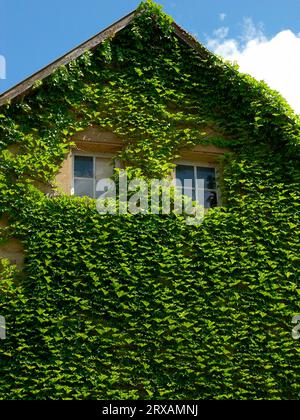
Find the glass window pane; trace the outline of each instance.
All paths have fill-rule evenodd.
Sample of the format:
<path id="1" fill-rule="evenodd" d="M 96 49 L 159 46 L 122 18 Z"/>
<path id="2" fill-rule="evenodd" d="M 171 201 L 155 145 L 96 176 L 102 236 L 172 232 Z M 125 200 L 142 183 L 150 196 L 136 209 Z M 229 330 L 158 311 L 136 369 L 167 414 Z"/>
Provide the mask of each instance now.
<path id="1" fill-rule="evenodd" d="M 94 183 L 93 179 L 74 179 L 74 194 L 81 197 L 86 196 L 93 198 L 94 196 Z"/>
<path id="2" fill-rule="evenodd" d="M 194 201 L 196 200 L 196 194 L 194 189 L 186 188 L 185 188 L 181 191 L 183 191 L 182 194 L 189 197 Z"/>
<path id="3" fill-rule="evenodd" d="M 199 188 L 198 193 L 198 195 L 197 200 L 200 205 L 205 207 L 206 208 L 212 208 L 218 206 L 217 194 L 215 191 L 201 190 Z"/>
<path id="4" fill-rule="evenodd" d="M 204 193 L 204 201 L 205 199 L 204 206 L 206 208 L 212 208 L 217 207 L 218 204 L 217 199 L 217 194 L 216 192 L 206 191 Z"/>
<path id="5" fill-rule="evenodd" d="M 204 179 L 204 188 L 207 189 L 216 189 L 216 179 L 215 170 L 214 168 L 198 167 L 197 168 L 197 179 Z"/>
<path id="6" fill-rule="evenodd" d="M 193 166 L 181 165 L 177 165 L 176 168 L 176 177 L 177 185 L 181 185 L 178 181 L 179 179 L 181 182 L 182 187 L 183 185 L 184 187 L 184 182 L 186 182 L 186 186 L 191 186 L 189 187 L 195 188 L 195 177 L 194 168 Z"/>
<path id="7" fill-rule="evenodd" d="M 76 177 L 89 178 L 93 178 L 93 159 L 92 157 L 80 156 L 75 156 L 74 161 L 74 176 Z"/>
<path id="8" fill-rule="evenodd" d="M 99 180 L 109 178 L 113 175 L 113 169 L 112 160 L 108 158 L 96 158 L 96 180 Z"/>

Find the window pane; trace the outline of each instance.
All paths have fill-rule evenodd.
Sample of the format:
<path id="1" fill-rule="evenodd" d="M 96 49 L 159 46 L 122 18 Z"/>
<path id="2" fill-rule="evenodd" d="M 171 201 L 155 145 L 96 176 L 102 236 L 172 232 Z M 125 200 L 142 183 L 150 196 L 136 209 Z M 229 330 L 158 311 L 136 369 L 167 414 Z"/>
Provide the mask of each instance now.
<path id="1" fill-rule="evenodd" d="M 93 179 L 74 179 L 74 194 L 81 197 L 86 196 L 93 198 L 94 196 L 94 183 Z"/>
<path id="2" fill-rule="evenodd" d="M 185 188 L 183 192 L 184 194 L 185 195 L 189 197 L 194 201 L 196 200 L 196 194 L 194 188 L 193 190 L 186 188 Z"/>
<path id="3" fill-rule="evenodd" d="M 178 193 L 189 197 L 194 201 L 196 200 L 196 194 L 194 189 L 188 188 L 184 188 L 186 189 L 178 187 L 177 188 Z"/>
<path id="4" fill-rule="evenodd" d="M 193 166 L 181 165 L 177 165 L 176 170 L 176 175 L 177 185 L 181 185 L 178 182 L 178 180 L 180 180 L 182 184 L 183 187 L 184 185 L 184 181 L 186 182 L 186 186 L 191 186 L 189 187 L 195 188 L 195 180 L 194 168 Z M 190 180 L 190 183 L 188 183 L 188 180 Z"/>
<path id="5" fill-rule="evenodd" d="M 93 178 L 93 159 L 92 157 L 80 156 L 75 156 L 74 163 L 74 176 L 76 177 L 89 178 Z"/>
<path id="6" fill-rule="evenodd" d="M 99 180 L 109 178 L 113 175 L 113 169 L 112 160 L 108 158 L 96 158 L 96 180 Z"/>
<path id="7" fill-rule="evenodd" d="M 217 199 L 217 194 L 216 192 L 206 191 L 204 193 L 204 201 L 205 199 L 204 206 L 206 208 L 212 208 L 217 207 L 218 204 Z"/>
<path id="8" fill-rule="evenodd" d="M 197 167 L 197 179 L 203 179 L 204 181 L 204 188 L 207 189 L 216 189 L 216 182 L 215 169 L 213 168 Z"/>

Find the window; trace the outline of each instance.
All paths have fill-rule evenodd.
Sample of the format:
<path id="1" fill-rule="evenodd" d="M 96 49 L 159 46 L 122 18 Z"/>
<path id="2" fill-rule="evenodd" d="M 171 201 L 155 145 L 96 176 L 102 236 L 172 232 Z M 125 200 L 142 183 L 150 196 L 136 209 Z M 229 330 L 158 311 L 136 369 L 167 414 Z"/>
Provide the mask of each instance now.
<path id="1" fill-rule="evenodd" d="M 218 194 L 216 182 L 216 172 L 215 168 L 190 165 L 186 164 L 178 164 L 176 167 L 176 182 L 177 188 L 181 194 L 189 196 L 193 201 L 197 201 L 206 208 L 212 208 L 218 206 Z"/>
<path id="2" fill-rule="evenodd" d="M 92 156 L 78 155 L 74 155 L 73 174 L 73 191 L 74 195 L 82 197 L 87 196 L 93 198 L 97 198 L 102 192 L 96 192 L 96 188 L 97 182 L 101 179 L 110 178 L 113 173 L 113 168 L 110 157 Z"/>

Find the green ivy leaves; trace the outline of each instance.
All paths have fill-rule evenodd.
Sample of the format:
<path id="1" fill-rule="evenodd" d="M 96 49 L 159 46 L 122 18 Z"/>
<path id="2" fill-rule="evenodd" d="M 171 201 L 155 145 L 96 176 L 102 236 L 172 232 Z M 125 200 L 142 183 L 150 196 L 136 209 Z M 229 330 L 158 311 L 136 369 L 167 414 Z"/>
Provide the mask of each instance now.
<path id="1" fill-rule="evenodd" d="M 117 35 L 36 85 L 27 95 L 2 108 L 0 118 L 0 212 L 10 215 L 10 227 L 2 230 L 4 240 L 13 236 L 21 240 L 26 252 L 25 270 L 21 273 L 4 261 L 0 272 L 0 314 L 6 316 L 8 332 L 0 347 L 0 398 L 26 399 L 299 399 L 299 347 L 291 337 L 291 318 L 300 311 L 299 279 L 300 219 L 299 119 L 278 94 L 199 47 L 198 53 L 185 46 L 174 34 L 170 20 L 154 3 L 146 1 L 132 24 Z M 182 148 L 203 144 L 231 147 L 232 152 L 224 156 L 223 199 L 228 206 L 212 210 L 199 227 L 189 227 L 176 216 L 99 216 L 93 201 L 62 196 L 52 199 L 47 198 L 36 188 L 37 182 L 50 183 L 70 146 L 69 140 L 73 133 L 95 125 L 113 131 L 124 139 L 124 149 L 120 156 L 131 168 L 132 173 L 146 177 L 166 175 Z M 208 137 L 207 128 L 211 128 L 217 132 Z"/>

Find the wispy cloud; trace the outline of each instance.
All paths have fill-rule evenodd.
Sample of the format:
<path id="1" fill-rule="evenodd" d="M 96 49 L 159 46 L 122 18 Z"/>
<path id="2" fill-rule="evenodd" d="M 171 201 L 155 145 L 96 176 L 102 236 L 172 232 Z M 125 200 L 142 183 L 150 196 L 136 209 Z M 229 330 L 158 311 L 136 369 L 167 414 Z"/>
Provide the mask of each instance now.
<path id="1" fill-rule="evenodd" d="M 220 13 L 219 16 L 220 21 L 224 21 L 226 18 L 228 16 L 224 13 Z"/>
<path id="2" fill-rule="evenodd" d="M 241 25 L 241 32 L 240 36 L 233 38 L 229 36 L 230 31 L 228 27 L 222 27 L 217 29 L 213 32 L 212 36 L 207 39 L 207 46 L 217 54 L 227 59 L 238 63 L 242 72 L 250 74 L 259 80 L 264 80 L 272 88 L 278 91 L 283 95 L 299 115 L 300 112 L 300 34 L 296 34 L 289 30 L 283 30 L 270 39 L 266 37 L 262 24 L 255 25 L 251 18 L 245 18 Z"/>
<path id="3" fill-rule="evenodd" d="M 252 41 L 253 39 L 258 40 L 264 41 L 266 38 L 264 34 L 264 26 L 262 22 L 255 24 L 252 19 L 253 18 L 247 17 L 245 17 L 240 25 L 241 31 L 240 40 L 245 43 Z"/>
<path id="4" fill-rule="evenodd" d="M 223 39 L 227 37 L 229 32 L 229 27 L 226 27 L 224 26 L 219 28 L 215 30 L 214 30 L 213 34 L 215 38 L 219 40 Z"/>

